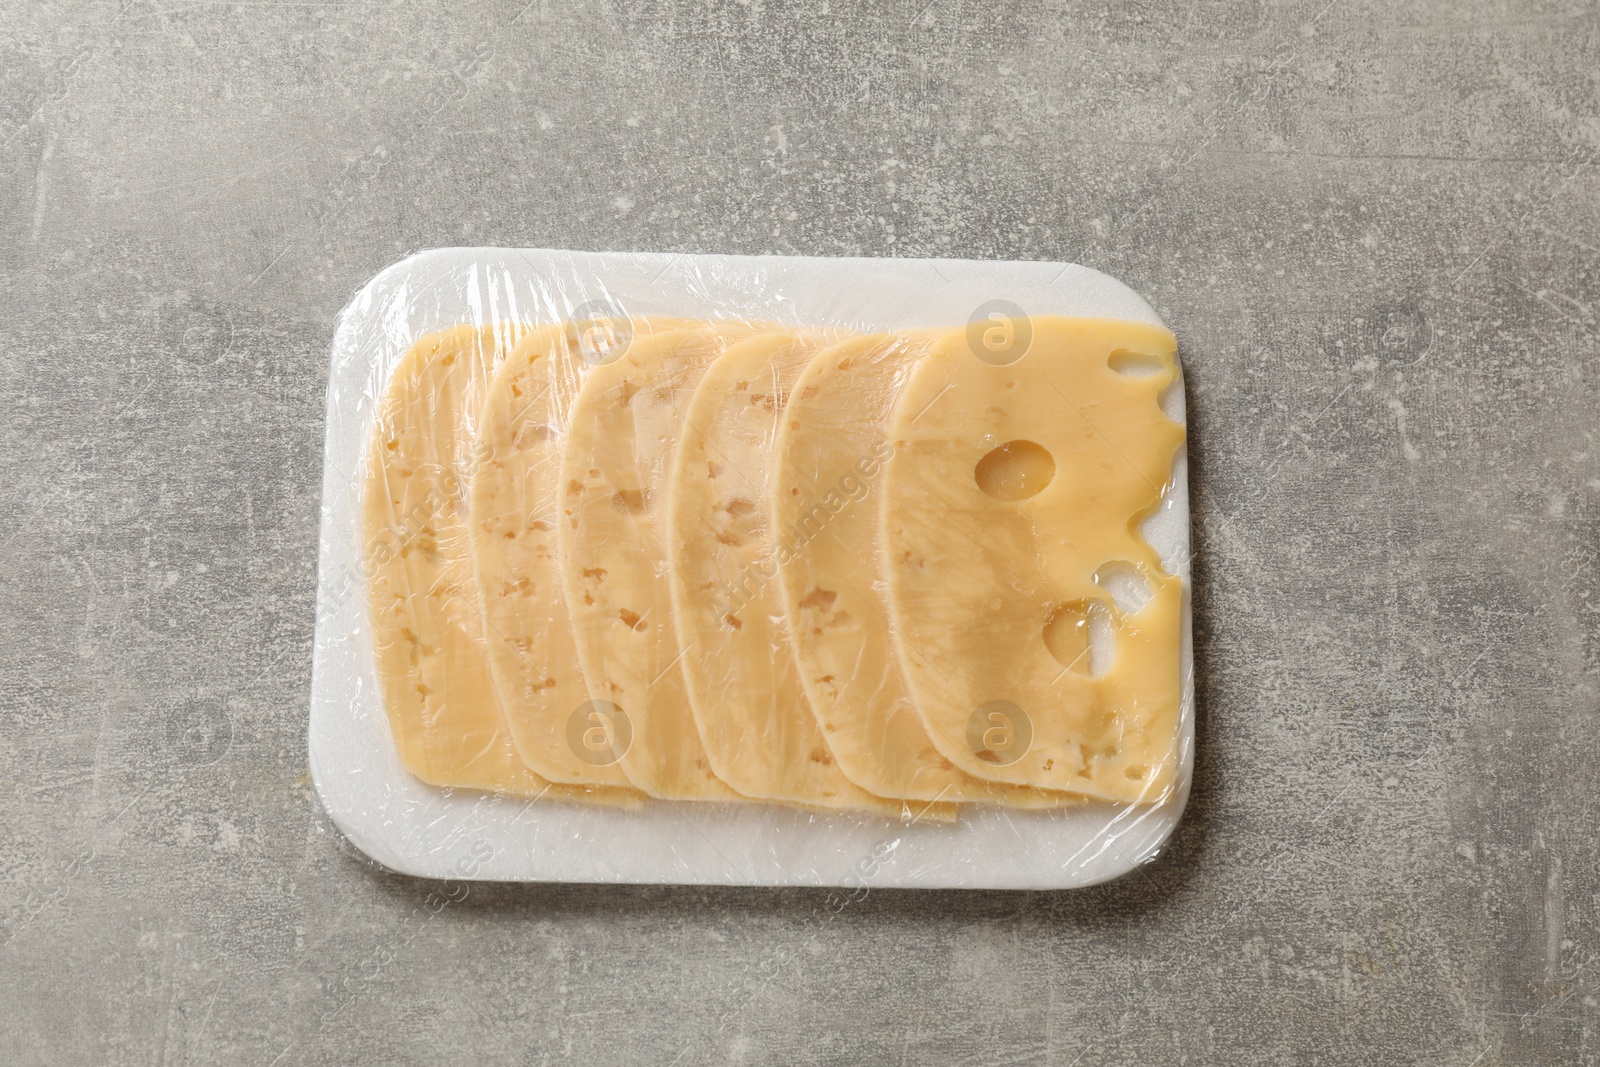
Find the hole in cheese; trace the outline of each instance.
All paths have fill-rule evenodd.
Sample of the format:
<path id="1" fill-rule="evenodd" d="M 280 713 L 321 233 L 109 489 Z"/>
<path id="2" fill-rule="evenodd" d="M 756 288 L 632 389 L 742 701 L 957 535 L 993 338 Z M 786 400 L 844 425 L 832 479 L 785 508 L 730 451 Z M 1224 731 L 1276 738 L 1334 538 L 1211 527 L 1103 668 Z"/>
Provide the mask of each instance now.
<path id="1" fill-rule="evenodd" d="M 1115 560 L 1106 563 L 1096 570 L 1094 577 L 1095 583 L 1105 590 L 1119 610 L 1126 614 L 1138 613 L 1151 600 L 1153 593 L 1148 583 L 1134 564 L 1123 560 Z"/>
<path id="2" fill-rule="evenodd" d="M 1035 496 L 1047 486 L 1053 478 L 1055 467 L 1053 456 L 1042 446 L 1030 440 L 1014 440 L 1001 445 L 984 455 L 975 466 L 974 476 L 979 489 L 992 498 L 1005 501 L 1019 501 Z"/>
<path id="3" fill-rule="evenodd" d="M 1095 608 L 1089 613 L 1089 672 L 1091 677 L 1101 678 L 1110 672 L 1115 657 L 1116 645 L 1115 631 L 1110 613 L 1099 602 L 1095 602 Z"/>
<path id="4" fill-rule="evenodd" d="M 1112 352 L 1108 358 L 1108 366 L 1113 371 L 1128 377 L 1152 377 L 1163 373 L 1166 369 L 1161 360 L 1154 356 L 1122 349 Z"/>
<path id="5" fill-rule="evenodd" d="M 1081 600 L 1054 607 L 1046 616 L 1043 629 L 1043 638 L 1046 646 L 1052 656 L 1062 667 L 1087 674 L 1088 632 L 1088 615 L 1087 604 Z"/>
<path id="6" fill-rule="evenodd" d="M 617 511 L 626 513 L 639 514 L 645 511 L 647 507 L 647 500 L 645 492 L 639 489 L 620 489 L 613 496 L 612 504 Z"/>
<path id="7" fill-rule="evenodd" d="M 530 449 L 550 441 L 554 435 L 552 428 L 546 423 L 535 423 L 519 427 L 515 430 L 512 442 L 513 448 L 520 450 Z"/>
<path id="8" fill-rule="evenodd" d="M 1115 652 L 1115 639 L 1113 622 L 1107 604 L 1097 599 L 1068 601 L 1047 612 L 1043 627 L 1043 640 L 1050 654 L 1063 668 L 1081 675 L 1099 678 L 1109 672 Z"/>

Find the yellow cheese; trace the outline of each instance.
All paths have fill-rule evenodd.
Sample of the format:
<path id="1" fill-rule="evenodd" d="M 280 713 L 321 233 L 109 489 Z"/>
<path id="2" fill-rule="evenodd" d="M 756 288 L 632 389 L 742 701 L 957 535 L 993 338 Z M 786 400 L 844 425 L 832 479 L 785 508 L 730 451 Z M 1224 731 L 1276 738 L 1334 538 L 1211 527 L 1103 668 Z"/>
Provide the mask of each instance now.
<path id="1" fill-rule="evenodd" d="M 800 683 L 776 582 L 777 546 L 771 527 L 771 459 L 780 416 L 792 382 L 812 356 L 831 341 L 827 336 L 771 334 L 731 345 L 704 375 L 688 408 L 671 480 L 668 540 L 674 615 L 686 652 L 682 660 L 692 709 L 716 774 L 746 796 L 818 808 L 857 808 L 900 814 L 899 799 L 871 795 L 845 777 L 816 723 Z M 950 812 L 928 812 L 935 819 Z"/>
<path id="2" fill-rule="evenodd" d="M 889 419 L 903 380 L 937 332 L 879 334 L 848 339 L 822 352 L 800 373 L 785 407 L 773 457 L 772 527 L 778 540 L 777 567 L 787 628 L 791 634 L 801 682 L 828 744 L 847 778 L 877 795 L 927 800 L 1001 802 L 1024 807 L 1063 807 L 1082 802 L 1066 794 L 1010 787 L 965 774 L 938 752 L 913 707 L 894 655 L 877 549 L 883 463 L 890 456 Z M 741 572 L 745 584 L 726 596 L 750 597 L 754 567 Z"/>
<path id="3" fill-rule="evenodd" d="M 625 738 L 616 736 L 615 725 L 587 704 L 588 696 L 559 575 L 557 536 L 561 460 L 574 398 L 591 366 L 616 358 L 634 340 L 683 326 L 683 320 L 640 320 L 572 324 L 533 331 L 502 360 L 490 383 L 478 440 L 477 464 L 470 494 L 472 549 L 482 596 L 490 664 L 516 747 L 524 762 L 543 777 L 562 783 L 631 785 L 614 757 Z"/>
<path id="4" fill-rule="evenodd" d="M 492 328 L 460 327 L 423 336 L 402 357 L 382 398 L 369 454 L 362 510 L 372 636 L 378 680 L 401 763 L 415 776 L 433 784 L 556 799 L 624 800 L 635 792 L 552 785 L 525 766 L 516 753 L 489 671 L 470 553 L 464 498 L 472 473 L 475 431 L 489 376 L 497 359 L 525 331 L 506 323 Z"/>
<path id="5" fill-rule="evenodd" d="M 754 327 L 721 323 L 690 332 L 636 337 L 619 359 L 590 371 L 577 396 L 561 468 L 561 522 L 558 529 L 559 566 L 588 694 L 613 719 L 626 723 L 632 739 L 618 760 L 627 778 L 653 796 L 675 799 L 733 800 L 738 795 L 715 776 L 689 708 L 681 663 L 685 651 L 675 631 L 668 586 L 666 541 L 668 473 L 683 424 L 683 413 L 702 374 L 728 341 L 752 335 Z"/>
<path id="6" fill-rule="evenodd" d="M 1136 528 L 1158 505 L 1184 431 L 1159 409 L 1160 392 L 1176 380 L 1175 340 L 1165 329 L 1125 322 L 1047 317 L 1031 320 L 1031 344 L 1016 362 L 1001 363 L 969 342 L 968 331 L 948 332 L 911 371 L 892 418 L 894 453 L 884 469 L 884 561 L 896 648 L 914 703 L 936 747 L 951 763 L 972 775 L 1020 785 L 1076 791 L 1115 802 L 1150 802 L 1172 786 L 1177 759 L 1182 581 L 1168 574 Z M 1108 582 L 1118 571 L 1137 570 L 1150 597 L 1138 611 L 1119 608 Z M 1094 670 L 1085 635 L 1096 617 L 1110 625 L 1116 651 L 1107 670 Z M 1153 374 L 1122 373 L 1148 363 Z"/>

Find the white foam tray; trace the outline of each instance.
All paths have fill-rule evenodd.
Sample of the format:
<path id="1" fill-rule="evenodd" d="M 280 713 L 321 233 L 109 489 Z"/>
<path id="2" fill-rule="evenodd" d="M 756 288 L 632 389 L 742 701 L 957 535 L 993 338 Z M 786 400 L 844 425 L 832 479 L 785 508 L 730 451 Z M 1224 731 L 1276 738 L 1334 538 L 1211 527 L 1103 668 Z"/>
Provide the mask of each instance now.
<path id="1" fill-rule="evenodd" d="M 318 607 L 309 730 L 310 769 L 323 807 L 350 841 L 380 865 L 413 876 L 511 881 L 789 886 L 1051 889 L 1088 886 L 1117 877 L 1155 857 L 1181 817 L 1192 775 L 1194 722 L 1189 590 L 1190 558 L 1186 455 L 1179 451 L 1164 508 L 1143 527 L 1169 572 L 1184 577 L 1180 767 L 1177 788 L 1160 804 L 1129 808 L 1102 804 L 1060 813 L 969 807 L 957 825 L 903 824 L 864 814 L 818 816 L 767 806 L 648 803 L 636 810 L 611 810 L 430 788 L 403 771 L 391 740 L 373 666 L 360 565 L 358 496 L 364 444 L 379 394 L 400 353 L 421 333 L 453 324 L 509 317 L 550 319 L 588 300 L 605 299 L 634 314 L 727 317 L 872 329 L 961 325 L 978 306 L 996 298 L 1013 301 L 1030 314 L 1082 315 L 1161 323 L 1148 304 L 1124 284 L 1087 267 L 1057 263 L 614 254 L 475 248 L 423 252 L 384 270 L 363 289 L 340 316 L 332 348 L 321 519 Z M 1183 421 L 1183 388 L 1169 390 L 1168 413 Z"/>

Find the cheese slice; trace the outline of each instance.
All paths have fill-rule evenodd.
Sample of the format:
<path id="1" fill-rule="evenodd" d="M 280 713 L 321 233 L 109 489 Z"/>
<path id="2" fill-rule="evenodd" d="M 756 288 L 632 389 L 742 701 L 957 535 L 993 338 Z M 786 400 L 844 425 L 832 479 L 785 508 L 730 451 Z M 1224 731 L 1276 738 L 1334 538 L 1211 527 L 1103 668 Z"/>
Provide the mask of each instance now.
<path id="1" fill-rule="evenodd" d="M 772 527 L 780 544 L 776 559 L 784 619 L 792 636 L 799 678 L 827 743 L 847 778 L 878 795 L 926 800 L 994 802 L 1033 808 L 1075 806 L 1082 800 L 1068 794 L 1012 787 L 967 775 L 939 753 L 916 713 L 895 658 L 877 552 L 883 462 L 890 457 L 889 421 L 904 378 L 941 331 L 877 334 L 847 339 L 819 353 L 797 378 L 783 413 L 773 457 Z"/>
<path id="2" fill-rule="evenodd" d="M 893 454 L 884 469 L 883 549 L 895 646 L 916 707 L 939 753 L 968 774 L 1014 784 L 1073 791 L 1118 802 L 1155 802 L 1171 788 L 1177 764 L 1182 586 L 1138 533 L 1138 524 L 1159 506 L 1185 431 L 1161 412 L 1159 394 L 1176 379 L 1175 339 L 1165 329 L 1126 322 L 1044 317 L 1031 320 L 1031 343 L 1018 361 L 999 365 L 970 345 L 967 331 L 949 331 L 911 371 L 892 417 Z M 1097 669 L 1085 635 L 1096 619 L 1109 626 L 1115 649 L 1108 669 Z M 1148 599 L 1135 610 L 1118 604 L 1111 580 L 1136 572 Z"/>
<path id="3" fill-rule="evenodd" d="M 552 785 L 524 765 L 515 750 L 489 670 L 470 552 L 464 499 L 472 474 L 475 432 L 489 376 L 498 357 L 526 331 L 508 323 L 490 327 L 460 327 L 423 336 L 400 359 L 381 401 L 368 459 L 362 511 L 372 639 L 379 683 L 397 750 L 403 765 L 416 777 L 436 785 L 568 800 L 624 801 L 637 792 Z"/>
<path id="4" fill-rule="evenodd" d="M 729 341 L 751 336 L 757 329 L 741 324 L 712 324 L 695 331 L 636 337 L 621 358 L 590 371 L 576 398 L 561 468 L 561 520 L 558 530 L 559 567 L 588 695 L 612 719 L 626 723 L 632 738 L 617 762 L 632 783 L 654 796 L 673 799 L 734 800 L 739 795 L 715 775 L 689 707 L 681 663 L 685 652 L 674 627 L 667 572 L 666 528 L 669 466 L 683 426 L 683 414 L 704 371 Z"/>
<path id="5" fill-rule="evenodd" d="M 829 345 L 829 336 L 772 334 L 734 344 L 706 371 L 689 406 L 671 480 L 668 540 L 674 617 L 686 652 L 682 660 L 694 717 L 717 775 L 747 796 L 816 808 L 862 808 L 901 814 L 901 798 L 875 797 L 845 776 L 817 725 L 800 682 L 777 584 L 778 542 L 771 527 L 771 459 L 781 414 L 792 383 L 813 355 Z M 950 811 L 922 812 L 917 813 L 946 818 Z"/>
<path id="6" fill-rule="evenodd" d="M 478 457 L 470 495 L 472 552 L 482 597 L 490 666 L 517 751 L 528 766 L 550 781 L 578 784 L 632 785 L 613 756 L 623 748 L 615 723 L 590 704 L 558 570 L 560 467 L 573 403 L 586 374 L 597 364 L 614 360 L 635 340 L 685 326 L 684 320 L 634 319 L 547 327 L 530 333 L 501 362 L 489 386 L 478 441 Z"/>

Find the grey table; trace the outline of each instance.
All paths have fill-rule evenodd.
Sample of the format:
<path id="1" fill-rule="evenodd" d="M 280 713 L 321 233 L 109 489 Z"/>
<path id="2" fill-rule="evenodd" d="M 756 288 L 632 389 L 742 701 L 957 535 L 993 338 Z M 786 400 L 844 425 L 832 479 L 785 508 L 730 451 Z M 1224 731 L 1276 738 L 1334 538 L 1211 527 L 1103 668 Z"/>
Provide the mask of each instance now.
<path id="1" fill-rule="evenodd" d="M 380 3 L 11 2 L 0 9 L 0 931 L 0 1062 L 22 1064 L 625 1063 L 1600 1064 L 1600 798 L 1600 167 L 1600 14 L 1593 3 L 1285 2 L 750 4 L 446 4 L 431 12 Z M 409 251 L 458 244 L 695 251 L 1062 259 L 1095 265 L 1141 290 L 1181 335 L 1193 421 L 1200 747 L 1193 807 L 1166 855 L 1126 880 L 1075 894 L 875 893 L 833 916 L 818 892 L 481 886 L 434 914 L 431 885 L 374 871 L 319 814 L 305 760 L 325 359 L 335 313 L 366 278 Z"/>

